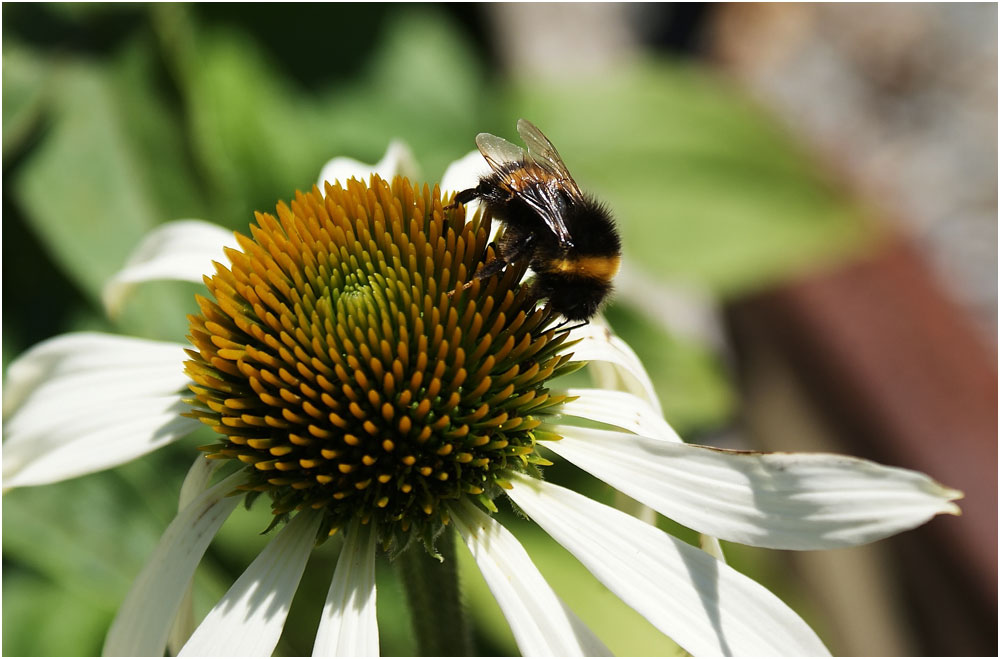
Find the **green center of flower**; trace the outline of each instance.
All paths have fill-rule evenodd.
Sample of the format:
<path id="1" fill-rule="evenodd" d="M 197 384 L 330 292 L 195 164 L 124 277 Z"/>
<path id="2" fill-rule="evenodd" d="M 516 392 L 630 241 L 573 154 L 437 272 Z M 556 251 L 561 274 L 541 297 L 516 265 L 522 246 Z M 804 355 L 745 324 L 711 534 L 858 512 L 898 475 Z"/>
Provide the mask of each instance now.
<path id="1" fill-rule="evenodd" d="M 557 352 L 566 335 L 549 328 L 553 315 L 536 307 L 528 291 L 518 285 L 526 266 L 511 266 L 496 277 L 472 281 L 472 275 L 493 253 L 487 246 L 489 221 L 478 217 L 467 223 L 463 208 L 444 209 L 438 188 L 420 190 L 398 176 L 391 184 L 373 176 L 370 187 L 356 181 L 298 195 L 291 205 L 279 204 L 276 217 L 258 212 L 251 238 L 236 234 L 241 249 L 226 251 L 232 266 L 216 265 L 216 274 L 205 280 L 213 299 L 198 297 L 202 314 L 190 317 L 192 349 L 185 370 L 193 381 L 192 414 L 221 434 L 222 442 L 201 448 L 213 459 L 236 459 L 248 466 L 248 491 L 269 494 L 277 517 L 308 507 L 324 511 L 327 529 L 334 530 L 356 517 L 374 521 L 394 535 L 416 529 L 433 534 L 448 519 L 444 503 L 465 496 L 478 497 L 486 506 L 505 484 L 504 473 L 545 461 L 533 454 L 538 413 L 564 400 L 549 395 L 544 381 L 566 369 L 569 357 Z"/>

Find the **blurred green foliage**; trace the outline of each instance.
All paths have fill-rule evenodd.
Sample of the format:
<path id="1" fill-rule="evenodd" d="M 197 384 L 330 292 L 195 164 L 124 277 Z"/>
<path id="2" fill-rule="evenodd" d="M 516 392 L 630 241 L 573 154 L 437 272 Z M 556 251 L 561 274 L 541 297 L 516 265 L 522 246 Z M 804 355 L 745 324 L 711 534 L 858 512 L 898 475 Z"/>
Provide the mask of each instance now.
<path id="1" fill-rule="evenodd" d="M 515 118 L 528 116 L 553 139 L 579 181 L 616 209 L 629 263 L 655 278 L 692 283 L 724 297 L 741 293 L 857 248 L 867 236 L 864 222 L 781 131 L 735 90 L 697 65 L 651 56 L 608 75 L 562 82 L 513 80 L 498 74 L 467 9 L 455 12 L 423 5 L 155 5 L 5 5 L 3 27 L 3 366 L 38 340 L 67 331 L 91 329 L 182 341 L 195 286 L 170 283 L 141 286 L 121 318 L 112 322 L 100 312 L 100 289 L 149 229 L 164 221 L 193 216 L 245 231 L 254 210 L 265 210 L 314 183 L 322 163 L 339 154 L 375 163 L 392 137 L 404 139 L 418 157 L 426 181 L 437 181 L 448 163 L 471 150 L 475 133 L 486 130 L 513 139 Z M 196 436 L 117 470 L 4 496 L 3 653 L 20 655 L 97 654 L 112 615 L 171 516 Z M 648 366 L 670 419 L 685 434 L 728 425 L 734 412 L 733 388 L 719 357 L 697 339 L 673 337 L 635 308 L 619 306 L 608 315 Z M 677 648 L 609 593 L 534 526 L 508 515 L 512 526 L 557 590 L 618 654 L 666 654 Z M 260 505 L 249 515 L 232 516 L 199 570 L 196 604 L 203 615 L 263 545 L 267 513 Z M 331 541 L 313 556 L 279 650 L 286 655 L 308 653 L 338 546 Z M 481 652 L 515 654 L 512 638 L 473 565 L 462 567 Z M 383 653 L 406 654 L 414 647 L 401 593 L 389 566 L 379 565 L 379 608 Z M 584 475 L 553 469 L 552 474 L 608 501 L 608 489 Z M 739 549 L 734 561 L 752 576 L 768 572 L 765 555 Z M 788 586 L 765 581 L 781 595 Z"/>

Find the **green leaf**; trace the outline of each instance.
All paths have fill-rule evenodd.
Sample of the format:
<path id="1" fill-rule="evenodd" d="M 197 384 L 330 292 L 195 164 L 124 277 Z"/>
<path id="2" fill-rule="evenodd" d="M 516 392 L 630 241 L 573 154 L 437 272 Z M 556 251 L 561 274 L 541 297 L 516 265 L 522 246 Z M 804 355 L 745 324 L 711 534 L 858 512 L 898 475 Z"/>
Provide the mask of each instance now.
<path id="1" fill-rule="evenodd" d="M 8 158 L 21 147 L 25 139 L 37 126 L 42 117 L 51 78 L 51 68 L 46 61 L 22 45 L 7 39 L 3 49 L 3 91 L 2 118 L 3 143 L 2 150 L 4 158 Z"/>
<path id="2" fill-rule="evenodd" d="M 63 590 L 58 583 L 53 583 L 35 575 L 6 568 L 3 584 L 3 600 L 8 603 L 16 602 L 16 606 L 7 606 L 3 618 L 3 653 L 8 656 L 98 656 L 114 610 L 95 605 L 89 596 Z"/>
<path id="3" fill-rule="evenodd" d="M 278 198 L 288 199 L 294 190 L 311 187 L 324 163 L 335 156 L 349 156 L 371 164 L 380 159 L 391 139 L 402 138 L 415 151 L 429 181 L 438 179 L 448 163 L 473 148 L 472 136 L 477 132 L 474 108 L 481 100 L 481 78 L 472 46 L 432 9 L 405 9 L 391 20 L 372 61 L 362 63 L 330 61 L 329 66 L 341 69 L 357 65 L 353 80 L 309 93 L 282 76 L 259 45 L 246 34 L 232 29 L 199 27 L 191 24 L 187 11 L 181 6 L 158 7 L 157 20 L 171 62 L 190 118 L 191 141 L 213 203 L 212 218 L 238 229 L 251 221 L 251 210 L 270 210 Z"/>
<path id="4" fill-rule="evenodd" d="M 437 182 L 448 164 L 474 148 L 473 136 L 480 131 L 478 115 L 491 104 L 484 82 L 484 72 L 473 46 L 454 23 L 439 11 L 423 8 L 407 8 L 393 16 L 374 59 L 365 68 L 353 95 L 340 96 L 345 100 L 336 110 L 345 116 L 336 126 L 345 139 L 360 128 L 370 135 L 379 136 L 383 144 L 389 137 L 398 137 L 406 141 L 418 156 L 426 181 Z"/>
<path id="5" fill-rule="evenodd" d="M 196 51 L 179 54 L 180 82 L 190 122 L 191 140 L 211 203 L 212 219 L 229 226 L 245 228 L 252 220 L 252 209 L 270 210 L 279 197 L 288 198 L 295 189 L 306 189 L 314 183 L 319 170 L 314 144 L 315 136 L 310 134 L 311 122 L 303 121 L 306 112 L 287 83 L 281 79 L 254 43 L 240 33 L 218 30 L 197 41 Z"/>
<path id="6" fill-rule="evenodd" d="M 21 488 L 4 495 L 4 556 L 77 592 L 114 609 L 176 509 L 176 499 L 183 477 L 158 453 L 120 468 L 43 487 Z M 158 483 L 162 481 L 156 488 L 148 488 L 153 483 Z"/>
<path id="7" fill-rule="evenodd" d="M 157 213 L 156 223 L 183 218 L 195 218 L 211 220 L 199 180 L 199 174 L 190 153 L 190 146 L 186 140 L 186 127 L 175 103 L 156 78 L 163 73 L 158 56 L 149 39 L 143 35 L 128 42 L 111 63 L 108 69 L 123 130 L 135 159 L 142 164 L 136 174 Z"/>
<path id="8" fill-rule="evenodd" d="M 6 608 L 4 619 L 4 652 L 17 655 L 81 655 L 99 653 L 107 628 L 125 593 L 162 529 L 138 496 L 115 474 L 103 473 L 50 486 L 17 490 L 5 495 L 3 520 L 4 556 L 4 603 L 17 603 Z M 25 620 L 31 634 L 11 633 L 7 613 Z"/>
<path id="9" fill-rule="evenodd" d="M 78 62 L 68 64 L 58 73 L 58 84 L 54 86 L 52 125 L 37 148 L 31 151 L 13 179 L 14 194 L 32 228 L 54 258 L 97 306 L 104 283 L 121 266 L 148 230 L 164 218 L 147 186 L 153 177 L 126 129 L 113 80 L 98 67 Z M 127 331 L 160 338 L 182 337 L 187 326 L 179 299 L 157 299 L 131 311 L 120 326 Z"/>
<path id="10" fill-rule="evenodd" d="M 52 127 L 45 140 L 32 154 L 15 181 L 17 197 L 37 230 L 58 259 L 95 298 L 106 280 L 123 262 L 127 252 L 159 218 L 140 185 L 137 174 L 137 163 L 127 137 L 121 129 L 121 120 L 114 102 L 114 93 L 108 78 L 97 68 L 81 64 L 68 67 L 61 72 L 56 95 Z"/>

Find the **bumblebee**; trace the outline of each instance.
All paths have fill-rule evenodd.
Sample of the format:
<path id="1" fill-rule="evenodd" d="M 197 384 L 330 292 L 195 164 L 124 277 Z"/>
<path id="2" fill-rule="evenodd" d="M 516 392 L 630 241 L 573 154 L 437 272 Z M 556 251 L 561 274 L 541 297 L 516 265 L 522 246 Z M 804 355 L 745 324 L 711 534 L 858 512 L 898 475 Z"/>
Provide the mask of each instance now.
<path id="1" fill-rule="evenodd" d="M 492 171 L 481 178 L 477 186 L 460 192 L 455 197 L 455 205 L 478 199 L 492 216 L 501 221 L 504 231 L 494 246 L 497 257 L 478 270 L 473 281 L 498 274 L 509 264 L 526 260 L 536 275 L 531 285 L 538 299 L 547 299 L 551 308 L 569 321 L 589 322 L 612 290 L 612 280 L 619 268 L 621 244 L 614 220 L 606 207 L 579 189 L 552 143 L 530 121 L 519 119 L 516 128 L 527 150 L 486 132 L 476 136 L 476 144 Z"/>

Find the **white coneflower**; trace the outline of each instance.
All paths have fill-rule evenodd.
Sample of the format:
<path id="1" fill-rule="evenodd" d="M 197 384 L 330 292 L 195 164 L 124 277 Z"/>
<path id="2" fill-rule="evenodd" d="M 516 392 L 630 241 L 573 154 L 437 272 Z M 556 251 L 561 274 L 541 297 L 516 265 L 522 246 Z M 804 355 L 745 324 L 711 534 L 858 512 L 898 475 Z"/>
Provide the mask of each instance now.
<path id="1" fill-rule="evenodd" d="M 219 436 L 194 463 L 182 490 L 182 507 L 124 602 L 106 640 L 106 654 L 162 655 L 169 643 L 189 655 L 267 655 L 273 652 L 311 548 L 335 532 L 345 537 L 315 641 L 314 654 L 377 655 L 375 552 L 401 553 L 421 648 L 471 652 L 460 637 L 436 646 L 461 613 L 454 587 L 453 544 L 456 530 L 477 562 L 525 655 L 607 654 L 607 650 L 549 587 L 515 537 L 490 516 L 505 496 L 582 562 L 601 582 L 691 654 L 816 655 L 827 652 L 813 631 L 771 592 L 715 558 L 633 517 L 542 479 L 541 445 L 662 514 L 709 536 L 752 545 L 788 549 L 822 549 L 867 543 L 922 523 L 936 514 L 958 512 L 951 500 L 961 495 L 918 473 L 842 456 L 727 451 L 682 443 L 655 408 L 648 377 L 630 348 L 595 324 L 567 334 L 555 328 L 558 319 L 528 296 L 522 265 L 462 287 L 491 255 L 488 218 L 450 207 L 438 188 L 416 187 L 395 173 L 410 159 L 397 145 L 366 183 L 349 177 L 351 165 L 271 214 L 258 213 L 248 238 L 192 221 L 167 225 L 153 234 L 108 289 L 108 304 L 118 304 L 129 284 L 156 277 L 195 279 L 216 258 L 198 314 L 190 318 L 192 349 L 165 343 L 93 334 L 66 335 L 38 345 L 10 366 L 4 404 L 12 413 L 4 446 L 5 487 L 41 484 L 120 464 L 206 424 Z M 243 496 L 268 498 L 278 532 L 192 634 L 174 624 L 196 567 L 214 535 Z M 641 395 L 610 389 L 561 389 L 551 380 L 590 361 L 615 369 Z M 227 475 L 212 485 L 214 466 Z M 448 558 L 440 569 L 428 553 Z"/>

